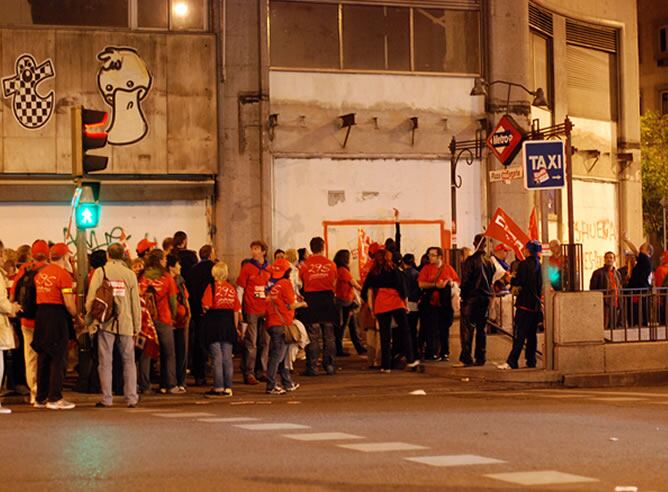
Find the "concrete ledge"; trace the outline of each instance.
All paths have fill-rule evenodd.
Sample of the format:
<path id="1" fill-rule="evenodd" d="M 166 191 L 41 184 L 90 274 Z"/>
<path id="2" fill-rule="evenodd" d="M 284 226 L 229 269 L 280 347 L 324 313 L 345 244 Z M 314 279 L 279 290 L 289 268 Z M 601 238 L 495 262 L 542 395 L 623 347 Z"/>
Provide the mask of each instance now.
<path id="1" fill-rule="evenodd" d="M 660 370 L 658 371 L 626 372 L 587 374 L 567 374 L 563 376 L 563 383 L 564 387 L 583 388 L 621 386 L 635 386 L 668 384 L 668 370 Z"/>
<path id="2" fill-rule="evenodd" d="M 659 371 L 668 370 L 668 342 L 652 341 L 654 342 L 616 343 L 605 343 L 605 371 L 612 373 L 622 373 L 632 371 Z"/>
<path id="3" fill-rule="evenodd" d="M 480 367 L 453 368 L 450 363 L 428 362 L 425 365 L 427 374 L 454 379 L 460 379 L 467 378 L 473 381 L 502 382 L 527 383 L 561 384 L 562 378 L 562 374 L 558 371 L 554 371 L 539 369 L 530 369 L 526 368 L 511 370 L 498 370 L 495 364 L 490 364 Z"/>

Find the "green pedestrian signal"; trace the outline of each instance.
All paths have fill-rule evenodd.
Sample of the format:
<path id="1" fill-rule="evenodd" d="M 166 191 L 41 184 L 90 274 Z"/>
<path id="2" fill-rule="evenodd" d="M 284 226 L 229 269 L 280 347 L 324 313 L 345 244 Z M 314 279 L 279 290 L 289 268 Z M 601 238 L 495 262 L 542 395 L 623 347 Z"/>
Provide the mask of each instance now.
<path id="1" fill-rule="evenodd" d="M 76 209 L 76 224 L 78 229 L 88 229 L 97 227 L 100 217 L 100 205 L 96 203 L 79 203 Z"/>

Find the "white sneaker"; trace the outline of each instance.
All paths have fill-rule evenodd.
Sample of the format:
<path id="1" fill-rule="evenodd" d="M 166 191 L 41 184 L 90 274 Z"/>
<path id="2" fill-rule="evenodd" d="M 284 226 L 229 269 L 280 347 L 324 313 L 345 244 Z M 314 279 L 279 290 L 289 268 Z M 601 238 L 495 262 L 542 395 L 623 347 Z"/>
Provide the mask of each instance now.
<path id="1" fill-rule="evenodd" d="M 187 388 L 186 390 L 185 386 L 178 386 L 178 393 L 183 394 L 183 393 L 187 393 Z"/>
<path id="2" fill-rule="evenodd" d="M 380 371 L 382 373 L 391 373 L 391 369 L 387 369 L 381 368 Z"/>
<path id="3" fill-rule="evenodd" d="M 497 365 L 497 369 L 502 370 L 509 370 L 513 368 L 506 362 L 506 363 L 501 364 Z"/>
<path id="4" fill-rule="evenodd" d="M 181 392 L 178 386 L 175 386 L 171 388 L 167 391 L 170 394 L 180 394 Z"/>
<path id="5" fill-rule="evenodd" d="M 293 383 L 292 385 L 288 387 L 286 385 L 285 390 L 288 392 L 292 392 L 296 390 L 300 387 L 300 384 L 298 383 Z"/>
<path id="6" fill-rule="evenodd" d="M 53 410 L 67 410 L 75 408 L 76 405 L 63 399 L 60 400 L 56 402 L 47 402 L 46 404 L 46 408 Z"/>
<path id="7" fill-rule="evenodd" d="M 412 362 L 407 364 L 406 367 L 408 368 L 412 368 L 416 367 L 420 364 L 420 360 L 418 359 L 416 359 L 416 360 Z"/>
<path id="8" fill-rule="evenodd" d="M 36 402 L 32 403 L 32 406 L 37 409 L 41 409 L 46 408 L 46 403 L 44 402 L 39 402 L 35 401 Z"/>
<path id="9" fill-rule="evenodd" d="M 11 414 L 12 412 L 12 410 L 8 408 L 4 407 L 3 408 L 1 404 L 0 407 L 0 414 Z"/>

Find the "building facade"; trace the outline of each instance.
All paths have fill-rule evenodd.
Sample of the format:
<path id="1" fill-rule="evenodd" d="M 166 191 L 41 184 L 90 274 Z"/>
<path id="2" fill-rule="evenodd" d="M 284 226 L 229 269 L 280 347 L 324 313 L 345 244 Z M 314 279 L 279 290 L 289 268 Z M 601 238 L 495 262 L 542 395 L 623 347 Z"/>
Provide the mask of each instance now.
<path id="1" fill-rule="evenodd" d="M 638 0 L 638 22 L 640 75 L 641 109 L 642 114 L 650 111 L 654 111 L 664 115 L 668 114 L 668 5 L 660 0 Z"/>

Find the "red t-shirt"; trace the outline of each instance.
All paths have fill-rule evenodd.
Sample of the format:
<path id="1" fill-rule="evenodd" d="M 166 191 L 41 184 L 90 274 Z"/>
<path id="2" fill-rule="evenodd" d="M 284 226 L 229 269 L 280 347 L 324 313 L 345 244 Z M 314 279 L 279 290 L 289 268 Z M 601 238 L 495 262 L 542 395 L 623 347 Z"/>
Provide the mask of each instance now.
<path id="1" fill-rule="evenodd" d="M 354 298 L 354 294 L 352 284 L 353 278 L 351 273 L 349 269 L 345 267 L 339 267 L 337 270 L 337 275 L 336 292 L 335 297 L 344 301 L 352 301 Z"/>
<path id="2" fill-rule="evenodd" d="M 293 286 L 289 279 L 281 279 L 271 288 L 266 305 L 266 327 L 269 328 L 277 326 L 287 326 L 291 324 L 294 319 L 295 311 L 289 308 L 295 301 L 295 294 Z"/>
<path id="3" fill-rule="evenodd" d="M 401 298 L 397 290 L 393 288 L 379 288 L 374 301 L 374 314 L 379 314 L 392 311 L 399 309 L 407 309 L 406 300 Z"/>
<path id="4" fill-rule="evenodd" d="M 18 301 L 16 298 L 16 291 L 15 293 L 16 286 L 19 280 L 25 273 L 27 269 L 41 268 L 47 265 L 47 261 L 42 261 L 38 262 L 30 261 L 31 262 L 24 263 L 19 269 L 15 277 L 12 285 L 10 291 L 11 299 L 14 301 Z M 35 322 L 33 319 L 21 318 L 21 326 L 27 328 L 34 328 Z"/>
<path id="5" fill-rule="evenodd" d="M 235 289 L 231 284 L 226 281 L 215 281 L 215 296 L 212 296 L 212 289 L 211 285 L 208 285 L 202 297 L 202 308 L 209 309 L 232 310 L 236 312 L 241 311 L 241 306 Z"/>
<path id="6" fill-rule="evenodd" d="M 158 315 L 158 320 L 167 325 L 172 326 L 173 321 L 170 304 L 170 296 L 177 296 L 178 290 L 174 279 L 169 273 L 165 272 L 162 276 L 156 279 L 150 279 L 144 275 L 140 282 L 140 292 L 144 292 L 148 286 L 152 286 L 156 292 L 156 296 Z"/>
<path id="7" fill-rule="evenodd" d="M 439 266 L 429 263 L 424 266 L 420 272 L 417 282 L 435 283 L 439 281 L 446 280 L 444 281 L 453 280 L 459 283 L 459 278 L 455 270 L 448 264 L 444 264 L 439 267 Z M 440 306 L 440 297 L 438 291 L 434 291 L 430 300 L 430 304 L 434 306 Z"/>
<path id="8" fill-rule="evenodd" d="M 64 305 L 64 294 L 72 294 L 73 290 L 73 281 L 71 275 L 63 268 L 55 264 L 49 264 L 36 274 L 35 278 L 36 294 L 36 300 L 37 304 L 53 304 Z"/>
<path id="9" fill-rule="evenodd" d="M 270 275 L 267 269 L 268 265 L 261 268 L 252 262 L 247 262 L 242 268 L 236 284 L 244 289 L 243 302 L 244 313 L 261 315 L 265 313 L 266 309 L 266 305 L 265 301 L 266 297 L 265 289 L 270 279 Z"/>
<path id="10" fill-rule="evenodd" d="M 311 255 L 306 259 L 301 268 L 300 273 L 300 277 L 303 282 L 305 292 L 335 291 L 337 275 L 337 268 L 334 262 L 322 255 Z"/>

